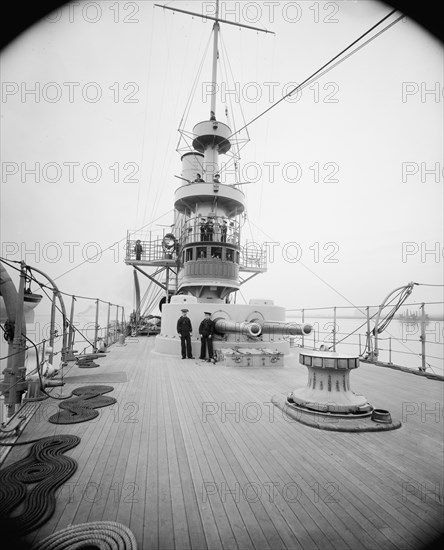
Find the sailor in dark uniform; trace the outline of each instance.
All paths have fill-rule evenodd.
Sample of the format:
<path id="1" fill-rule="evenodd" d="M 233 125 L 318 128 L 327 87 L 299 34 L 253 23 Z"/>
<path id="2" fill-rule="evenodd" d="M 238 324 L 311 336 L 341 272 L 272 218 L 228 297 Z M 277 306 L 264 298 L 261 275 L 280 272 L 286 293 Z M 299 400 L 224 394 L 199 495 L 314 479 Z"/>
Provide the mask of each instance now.
<path id="1" fill-rule="evenodd" d="M 207 240 L 207 236 L 206 223 L 205 218 L 201 218 L 200 223 L 200 231 L 201 241 L 205 241 Z"/>
<path id="2" fill-rule="evenodd" d="M 205 241 L 206 240 L 209 241 L 213 241 L 214 224 L 212 220 L 209 217 L 205 225 L 206 237 Z"/>
<path id="3" fill-rule="evenodd" d="M 136 260 L 141 260 L 141 255 L 143 251 L 143 248 L 140 240 L 137 240 L 134 249 L 134 251 L 136 255 Z"/>
<path id="4" fill-rule="evenodd" d="M 221 229 L 221 242 L 227 242 L 227 221 L 223 219 L 223 223 Z"/>
<path id="5" fill-rule="evenodd" d="M 190 319 L 187 317 L 188 309 L 182 309 L 182 316 L 178 319 L 177 324 L 177 332 L 179 333 L 181 340 L 181 349 L 182 359 L 188 358 L 193 359 L 191 345 L 192 325 Z"/>
<path id="6" fill-rule="evenodd" d="M 199 332 L 201 339 L 201 346 L 200 359 L 205 361 L 206 357 L 206 347 L 208 347 L 208 354 L 209 358 L 206 360 L 209 362 L 213 361 L 213 346 L 212 342 L 214 331 L 214 321 L 211 320 L 211 312 L 204 312 L 205 316 L 199 327 Z"/>

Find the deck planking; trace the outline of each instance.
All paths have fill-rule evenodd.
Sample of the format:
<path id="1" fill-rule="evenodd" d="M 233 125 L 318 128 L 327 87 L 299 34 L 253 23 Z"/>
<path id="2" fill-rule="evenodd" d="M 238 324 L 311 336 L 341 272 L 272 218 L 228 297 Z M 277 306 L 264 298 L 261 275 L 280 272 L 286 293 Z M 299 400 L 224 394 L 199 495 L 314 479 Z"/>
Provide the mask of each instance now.
<path id="1" fill-rule="evenodd" d="M 127 382 L 110 384 L 118 404 L 100 409 L 97 420 L 73 425 L 53 425 L 46 421 L 57 405 L 44 400 L 20 439 L 31 439 L 59 433 L 75 434 L 83 439 L 69 454 L 78 462 L 78 470 L 58 493 L 56 514 L 29 538 L 36 540 L 71 524 L 103 520 L 118 521 L 132 528 L 141 549 L 273 549 L 396 549 L 416 550 L 442 531 L 442 382 L 364 364 L 350 376 L 354 392 L 363 393 L 375 407 L 389 409 L 393 417 L 403 420 L 402 429 L 379 433 L 345 433 L 320 431 L 290 420 L 271 404 L 271 397 L 306 385 L 306 370 L 297 364 L 295 353 L 286 358 L 286 367 L 242 369 L 162 356 L 153 352 L 153 338 L 142 338 L 137 342 L 130 340 L 124 347 L 114 346 L 98 368 L 86 372 L 71 366 L 70 375 L 89 375 L 93 384 L 95 373 L 126 372 Z M 4 466 L 28 454 L 27 446 L 14 448 L 5 460 Z M 80 384 L 70 383 L 68 374 L 63 392 L 65 396 Z"/>

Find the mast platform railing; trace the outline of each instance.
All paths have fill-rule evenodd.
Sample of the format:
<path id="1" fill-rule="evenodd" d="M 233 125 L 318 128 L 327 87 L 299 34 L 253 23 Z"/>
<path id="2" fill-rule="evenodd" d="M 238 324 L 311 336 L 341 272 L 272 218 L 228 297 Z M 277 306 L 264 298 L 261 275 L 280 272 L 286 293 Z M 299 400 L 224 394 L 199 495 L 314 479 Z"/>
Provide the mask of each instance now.
<path id="1" fill-rule="evenodd" d="M 235 220 L 230 220 L 222 216 L 214 216 L 206 218 L 200 216 L 189 219 L 185 222 L 179 240 L 180 245 L 183 246 L 194 243 L 206 242 L 207 243 L 211 242 L 224 243 L 238 247 L 240 244 L 240 228 L 239 223 Z"/>
<path id="2" fill-rule="evenodd" d="M 259 248 L 255 243 L 250 243 L 246 242 L 240 249 L 240 267 L 241 271 L 252 272 L 265 272 L 267 269 L 267 250 L 263 246 Z"/>
<path id="3" fill-rule="evenodd" d="M 170 232 L 165 231 L 161 232 L 152 232 L 140 234 L 128 232 L 126 244 L 126 248 L 125 263 L 132 265 L 175 265 L 177 261 L 177 254 L 179 246 L 175 236 Z"/>

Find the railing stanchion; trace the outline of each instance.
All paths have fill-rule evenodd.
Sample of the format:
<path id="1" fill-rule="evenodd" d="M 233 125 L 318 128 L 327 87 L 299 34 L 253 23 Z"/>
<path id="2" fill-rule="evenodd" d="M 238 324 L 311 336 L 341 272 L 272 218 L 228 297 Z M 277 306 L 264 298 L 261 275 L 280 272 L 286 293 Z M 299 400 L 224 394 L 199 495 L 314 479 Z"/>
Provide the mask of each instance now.
<path id="1" fill-rule="evenodd" d="M 55 327 L 56 300 L 57 294 L 54 289 L 51 306 L 50 330 L 50 337 L 49 341 L 50 351 L 48 360 L 52 365 L 54 354 L 55 329 Z"/>
<path id="2" fill-rule="evenodd" d="M 107 322 L 106 329 L 106 346 L 108 347 L 110 344 L 110 320 L 111 304 L 112 303 L 108 302 Z"/>
<path id="3" fill-rule="evenodd" d="M 304 324 L 305 318 L 305 311 L 306 310 L 302 309 L 302 324 Z M 304 333 L 302 330 L 302 347 L 304 347 Z"/>
<path id="4" fill-rule="evenodd" d="M 421 311 L 421 333 L 420 337 L 421 345 L 421 367 L 418 369 L 424 373 L 426 370 L 426 341 L 425 326 L 426 322 L 425 311 L 425 305 L 423 302 L 420 307 Z"/>
<path id="5" fill-rule="evenodd" d="M 371 362 L 372 361 L 374 360 L 373 351 L 372 341 L 370 327 L 370 307 L 368 306 L 366 307 L 367 319 L 367 338 L 368 358 Z"/>
<path id="6" fill-rule="evenodd" d="M 66 357 L 62 359 L 64 360 L 68 357 L 71 361 L 73 359 L 74 351 L 75 336 L 74 323 L 74 315 L 75 303 L 76 299 L 73 294 L 72 298 L 69 327 L 68 342 L 68 347 Z"/>
<path id="7" fill-rule="evenodd" d="M 335 353 L 336 349 L 336 325 L 337 311 L 336 313 L 337 308 L 335 306 L 333 309 L 334 320 L 333 321 L 333 350 Z"/>
<path id="8" fill-rule="evenodd" d="M 93 352 L 97 352 L 98 331 L 99 325 L 99 299 L 96 299 L 96 308 L 95 323 L 94 342 L 94 347 Z"/>

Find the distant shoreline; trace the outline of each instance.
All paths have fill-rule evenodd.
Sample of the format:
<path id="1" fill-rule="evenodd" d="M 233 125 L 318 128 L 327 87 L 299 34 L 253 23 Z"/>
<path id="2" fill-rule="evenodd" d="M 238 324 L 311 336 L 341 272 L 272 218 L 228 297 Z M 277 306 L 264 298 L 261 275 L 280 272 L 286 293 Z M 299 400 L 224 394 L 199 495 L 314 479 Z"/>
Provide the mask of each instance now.
<path id="1" fill-rule="evenodd" d="M 308 315 L 305 312 L 305 319 L 333 319 L 333 313 L 328 315 L 316 314 L 312 314 Z M 355 316 L 350 316 L 337 314 L 336 319 L 364 320 L 367 318 L 365 315 Z M 427 314 L 427 318 L 426 321 L 433 321 L 444 322 L 444 317 L 436 315 L 431 314 Z M 401 318 L 397 315 L 395 315 L 394 320 L 407 323 L 417 323 L 421 321 L 421 318 L 418 316 L 417 320 L 410 321 L 406 321 Z M 287 315 L 287 318 L 292 319 L 300 319 L 302 315 Z M 374 320 L 374 316 L 373 318 L 370 320 Z"/>

